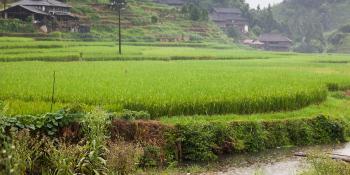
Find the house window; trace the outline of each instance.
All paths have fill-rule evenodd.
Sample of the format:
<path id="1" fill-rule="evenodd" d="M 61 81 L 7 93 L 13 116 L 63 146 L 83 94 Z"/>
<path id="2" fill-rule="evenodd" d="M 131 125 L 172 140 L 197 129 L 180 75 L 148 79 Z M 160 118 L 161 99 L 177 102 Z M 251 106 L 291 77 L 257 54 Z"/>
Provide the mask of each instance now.
<path id="1" fill-rule="evenodd" d="M 42 6 L 42 11 L 45 11 L 45 6 Z"/>

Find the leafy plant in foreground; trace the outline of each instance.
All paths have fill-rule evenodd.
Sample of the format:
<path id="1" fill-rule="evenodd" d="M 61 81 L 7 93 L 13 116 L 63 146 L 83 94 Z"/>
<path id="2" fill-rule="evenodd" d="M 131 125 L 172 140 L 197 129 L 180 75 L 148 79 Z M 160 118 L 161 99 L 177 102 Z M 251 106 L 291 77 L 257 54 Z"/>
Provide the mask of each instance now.
<path id="1" fill-rule="evenodd" d="M 107 174 L 108 171 L 107 166 L 106 155 L 107 151 L 106 144 L 106 129 L 107 114 L 100 109 L 96 109 L 91 113 L 87 114 L 84 121 L 85 133 L 88 140 L 85 146 L 85 153 L 83 157 L 79 161 L 76 167 L 77 172 L 89 175 L 95 174 L 96 175 L 103 174 Z"/>

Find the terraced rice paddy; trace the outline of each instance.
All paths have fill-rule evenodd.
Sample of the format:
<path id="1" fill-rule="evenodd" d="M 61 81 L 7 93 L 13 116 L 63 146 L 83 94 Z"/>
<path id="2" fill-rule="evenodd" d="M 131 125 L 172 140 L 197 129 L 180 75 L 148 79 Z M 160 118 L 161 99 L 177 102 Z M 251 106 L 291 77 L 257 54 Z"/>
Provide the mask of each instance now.
<path id="1" fill-rule="evenodd" d="M 143 42 L 125 46 L 123 56 L 116 55 L 116 49 L 114 43 L 96 42 L 78 42 L 38 41 L 22 38 L 0 38 L 0 122 L 2 128 L 9 127 L 25 128 L 57 136 L 66 128 L 68 133 L 74 133 L 69 128 L 77 128 L 84 133 L 85 137 L 94 141 L 99 140 L 101 147 L 93 145 L 94 149 L 105 146 L 103 139 L 122 138 L 131 143 L 143 143 L 150 148 L 165 152 L 166 156 L 160 157 L 174 157 L 169 161 L 203 162 L 217 160 L 220 156 L 234 153 L 247 152 L 252 153 L 280 147 L 301 146 L 345 142 L 350 133 L 348 126 L 350 119 L 350 59 L 348 55 L 331 55 L 325 54 L 315 55 L 267 52 L 246 50 L 231 46 L 214 47 L 210 44 L 193 44 L 177 46 L 160 47 L 161 43 L 156 43 L 152 46 L 145 46 Z M 50 114 L 53 77 L 54 71 L 56 76 L 53 110 L 60 112 Z M 130 147 L 133 153 L 136 147 Z M 174 151 L 163 151 L 170 148 Z M 107 132 L 109 137 L 104 137 Z"/>
<path id="2" fill-rule="evenodd" d="M 326 100 L 328 91 L 350 88 L 350 72 L 349 65 L 346 61 L 350 60 L 347 55 L 302 55 L 286 53 L 273 53 L 232 49 L 199 48 L 132 46 L 126 46 L 124 57 L 131 57 L 135 56 L 146 60 L 153 57 L 158 59 L 183 57 L 197 59 L 204 58 L 204 56 L 220 60 L 204 61 L 187 60 L 179 61 L 132 61 L 122 62 L 106 61 L 87 62 L 83 61 L 71 62 L 0 62 L 0 100 L 5 101 L 7 112 L 11 114 L 35 114 L 47 112 L 50 106 L 52 86 L 52 73 L 56 72 L 55 110 L 67 104 L 82 103 L 88 106 L 101 106 L 110 111 L 119 111 L 123 109 L 140 110 L 148 111 L 153 117 L 183 115 L 193 115 L 200 114 L 204 115 L 225 114 L 248 114 L 287 111 L 298 109 L 314 104 L 319 104 Z M 1 49 L 0 60 L 5 61 L 33 60 L 40 57 L 38 60 L 52 61 L 50 56 L 56 57 L 58 54 L 64 60 L 73 61 L 66 54 L 78 54 L 87 55 L 95 60 L 103 60 L 107 57 L 120 57 L 115 54 L 115 47 L 109 43 L 64 42 L 71 47 L 61 47 L 61 42 L 47 41 L 34 41 L 30 39 L 1 38 L 0 43 Z M 238 60 L 222 60 L 226 58 L 243 58 Z M 333 64 L 329 61 L 341 62 L 345 64 Z M 267 59 L 251 59 L 264 57 Z M 42 49 L 40 45 L 48 46 Z"/>
<path id="3" fill-rule="evenodd" d="M 6 38 L 0 38 L 0 61 L 6 62 L 17 61 L 95 61 L 118 60 L 214 60 L 249 59 L 264 59 L 278 57 L 286 54 L 282 53 L 270 53 L 268 52 L 259 54 L 255 51 L 246 52 L 248 51 L 232 46 L 226 45 L 219 45 L 210 43 L 204 44 L 191 43 L 185 44 L 137 43 L 130 43 L 122 48 L 124 53 L 122 56 L 117 54 L 117 48 L 114 42 L 85 42 L 63 41 L 34 41 L 33 39 L 21 38 Z M 159 47 L 161 46 L 168 46 L 166 47 Z"/>

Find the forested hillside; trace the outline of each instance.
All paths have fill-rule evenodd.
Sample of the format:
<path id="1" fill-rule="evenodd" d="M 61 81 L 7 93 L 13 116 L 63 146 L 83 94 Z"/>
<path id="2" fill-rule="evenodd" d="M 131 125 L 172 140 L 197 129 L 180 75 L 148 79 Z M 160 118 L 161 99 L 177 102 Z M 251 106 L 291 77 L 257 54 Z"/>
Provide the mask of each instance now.
<path id="1" fill-rule="evenodd" d="M 284 2 L 274 7 L 273 10 L 274 18 L 280 23 L 279 30 L 287 34 L 296 42 L 295 49 L 296 51 L 307 52 L 320 52 L 327 51 L 329 45 L 326 33 L 332 32 L 345 25 L 350 23 L 350 0 L 285 0 Z"/>

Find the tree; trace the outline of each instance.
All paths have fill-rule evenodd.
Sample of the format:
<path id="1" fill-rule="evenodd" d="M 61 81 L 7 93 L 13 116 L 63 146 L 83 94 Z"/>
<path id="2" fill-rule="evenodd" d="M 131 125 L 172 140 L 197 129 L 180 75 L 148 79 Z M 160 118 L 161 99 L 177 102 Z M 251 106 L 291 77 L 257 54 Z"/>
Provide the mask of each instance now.
<path id="1" fill-rule="evenodd" d="M 118 37 L 119 43 L 118 41 L 119 45 L 119 54 L 122 54 L 121 43 L 121 13 L 122 7 L 123 9 L 126 5 L 126 0 L 110 0 L 111 5 L 112 9 L 117 10 L 118 20 Z"/>
<path id="2" fill-rule="evenodd" d="M 235 27 L 230 27 L 229 29 L 228 27 L 227 34 L 228 36 L 233 38 L 237 40 L 239 40 L 241 36 L 240 32 L 238 31 L 237 30 Z"/>
<path id="3" fill-rule="evenodd" d="M 208 12 L 207 10 L 202 8 L 196 4 L 194 3 L 189 3 L 183 7 L 181 11 L 187 18 L 193 21 L 204 21 L 208 20 Z"/>
<path id="4" fill-rule="evenodd" d="M 3 4 L 3 10 L 5 10 L 7 5 L 7 0 L 2 0 Z M 3 18 L 5 18 L 5 12 L 3 15 Z"/>

